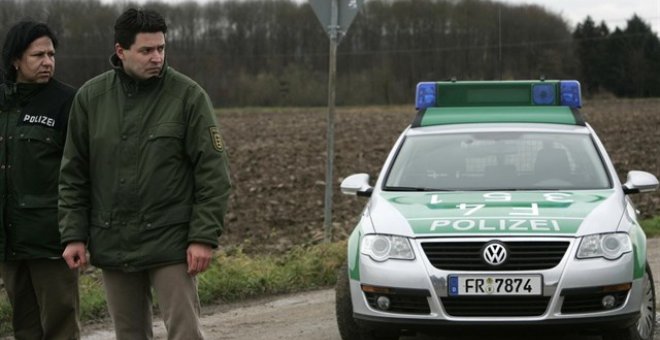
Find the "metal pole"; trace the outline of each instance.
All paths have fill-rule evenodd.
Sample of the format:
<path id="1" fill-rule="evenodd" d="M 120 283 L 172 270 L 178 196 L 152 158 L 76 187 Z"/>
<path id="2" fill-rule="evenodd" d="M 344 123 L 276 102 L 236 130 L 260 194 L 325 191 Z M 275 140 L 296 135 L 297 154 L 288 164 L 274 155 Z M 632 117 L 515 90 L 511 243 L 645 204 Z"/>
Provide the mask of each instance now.
<path id="1" fill-rule="evenodd" d="M 329 53 L 329 68 L 328 91 L 327 133 L 327 158 L 325 196 L 324 221 L 324 243 L 332 242 L 332 205 L 333 187 L 334 183 L 333 176 L 334 144 L 334 123 L 335 103 L 336 93 L 335 89 L 336 79 L 336 60 L 337 44 L 338 12 L 338 5 L 337 0 L 332 0 L 332 6 Z"/>

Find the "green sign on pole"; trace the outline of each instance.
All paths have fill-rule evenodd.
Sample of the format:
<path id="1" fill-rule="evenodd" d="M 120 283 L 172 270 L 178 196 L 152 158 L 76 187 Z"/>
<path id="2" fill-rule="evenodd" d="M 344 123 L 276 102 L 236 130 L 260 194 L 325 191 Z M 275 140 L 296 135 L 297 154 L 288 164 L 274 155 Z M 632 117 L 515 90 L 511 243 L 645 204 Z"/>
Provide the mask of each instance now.
<path id="1" fill-rule="evenodd" d="M 327 161 L 325 187 L 324 232 L 324 241 L 329 243 L 332 239 L 332 196 L 333 182 L 334 138 L 334 118 L 336 91 L 335 92 L 336 76 L 336 58 L 337 46 L 346 33 L 350 25 L 363 5 L 363 0 L 310 0 L 311 5 L 322 26 L 326 31 L 330 39 L 329 60 L 328 97 L 327 130 Z"/>

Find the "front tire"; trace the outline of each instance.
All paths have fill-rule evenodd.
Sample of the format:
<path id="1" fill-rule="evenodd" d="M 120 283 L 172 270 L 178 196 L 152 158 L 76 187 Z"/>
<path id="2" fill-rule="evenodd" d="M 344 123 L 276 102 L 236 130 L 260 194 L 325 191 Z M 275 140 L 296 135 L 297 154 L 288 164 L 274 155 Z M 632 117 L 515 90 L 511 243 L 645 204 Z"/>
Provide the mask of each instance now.
<path id="1" fill-rule="evenodd" d="M 608 333 L 603 335 L 603 340 L 653 340 L 656 318 L 656 306 L 654 285 L 653 276 L 649 264 L 647 263 L 642 285 L 643 290 L 642 300 L 640 308 L 640 317 L 635 325 L 627 328 Z"/>
<path id="2" fill-rule="evenodd" d="M 360 330 L 358 325 L 353 318 L 353 312 L 349 281 L 347 264 L 345 264 L 338 270 L 337 279 L 335 290 L 336 318 L 340 335 L 343 340 L 360 340 Z"/>

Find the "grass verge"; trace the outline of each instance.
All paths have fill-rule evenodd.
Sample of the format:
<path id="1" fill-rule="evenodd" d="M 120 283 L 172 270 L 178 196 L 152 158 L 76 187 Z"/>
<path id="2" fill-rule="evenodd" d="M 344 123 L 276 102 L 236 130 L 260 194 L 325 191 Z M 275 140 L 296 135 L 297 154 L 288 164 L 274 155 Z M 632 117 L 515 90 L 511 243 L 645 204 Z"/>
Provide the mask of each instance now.
<path id="1" fill-rule="evenodd" d="M 640 223 L 645 232 L 648 238 L 649 237 L 659 237 L 660 235 L 660 216 L 656 216 L 651 218 L 643 220 Z"/>
<path id="2" fill-rule="evenodd" d="M 330 286 L 334 284 L 336 271 L 346 258 L 345 241 L 304 247 L 297 247 L 285 254 L 276 256 L 257 255 L 251 256 L 244 254 L 240 248 L 227 252 L 220 252 L 209 269 L 198 277 L 200 299 L 202 304 L 210 304 L 220 302 L 232 302 L 244 299 L 269 295 L 294 292 Z M 107 317 L 105 296 L 102 285 L 100 271 L 96 270 L 80 276 L 80 296 L 81 320 L 83 324 Z M 3 290 L 0 294 L 0 337 L 11 334 L 11 309 Z"/>

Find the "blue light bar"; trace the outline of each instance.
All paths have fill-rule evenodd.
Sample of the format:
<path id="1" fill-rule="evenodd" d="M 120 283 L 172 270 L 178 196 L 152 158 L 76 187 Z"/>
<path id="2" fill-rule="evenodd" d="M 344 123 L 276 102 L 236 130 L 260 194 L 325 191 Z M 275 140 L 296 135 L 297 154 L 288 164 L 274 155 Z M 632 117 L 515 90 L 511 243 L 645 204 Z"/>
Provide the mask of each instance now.
<path id="1" fill-rule="evenodd" d="M 436 106 L 436 82 L 421 82 L 417 84 L 416 95 L 416 109 L 421 110 L 426 108 Z"/>
<path id="2" fill-rule="evenodd" d="M 561 105 L 567 106 L 573 108 L 581 108 L 581 94 L 580 83 L 576 80 L 572 80 L 568 81 L 560 81 L 560 99 Z"/>
<path id="3" fill-rule="evenodd" d="M 564 106 L 575 109 L 582 107 L 580 83 L 576 80 L 527 80 L 525 81 L 468 81 L 458 82 L 454 81 L 428 82 L 421 82 L 417 84 L 415 99 L 415 106 L 418 111 L 424 110 L 430 107 L 440 107 L 515 106 Z"/>

